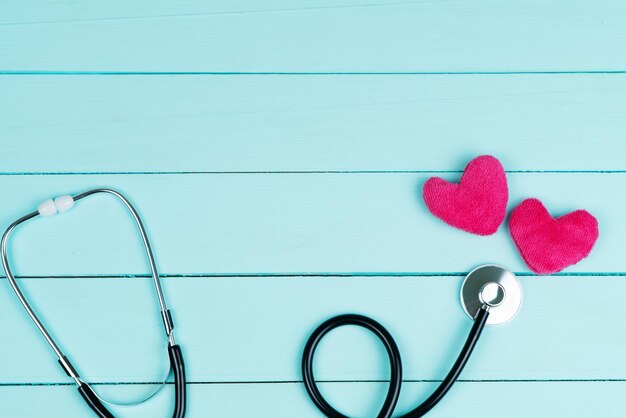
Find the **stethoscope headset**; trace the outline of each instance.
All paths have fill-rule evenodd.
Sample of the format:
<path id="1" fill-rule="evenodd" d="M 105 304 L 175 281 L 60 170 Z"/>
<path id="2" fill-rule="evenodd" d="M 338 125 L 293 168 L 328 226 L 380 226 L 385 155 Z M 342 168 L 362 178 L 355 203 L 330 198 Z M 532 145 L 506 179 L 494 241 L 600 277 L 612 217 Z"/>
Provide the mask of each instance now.
<path id="1" fill-rule="evenodd" d="M 173 418 L 184 418 L 186 406 L 186 381 L 184 364 L 180 346 L 175 341 L 173 332 L 174 327 L 170 311 L 167 307 L 150 243 L 140 216 L 128 199 L 117 191 L 107 188 L 99 188 L 86 191 L 72 196 L 66 195 L 44 201 L 36 210 L 14 221 L 3 234 L 1 242 L 1 257 L 6 276 L 18 299 L 58 358 L 58 362 L 69 377 L 73 379 L 81 396 L 99 418 L 115 418 L 105 405 L 105 401 L 80 376 L 72 364 L 51 336 L 34 311 L 21 291 L 11 271 L 7 254 L 7 246 L 10 235 L 16 227 L 38 216 L 46 217 L 65 212 L 72 208 L 74 203 L 89 196 L 102 193 L 112 195 L 119 199 L 129 211 L 138 227 L 149 263 L 167 339 L 170 370 L 174 377 L 175 399 Z M 485 326 L 502 324 L 511 320 L 518 313 L 522 300 L 522 290 L 514 274 L 506 269 L 496 265 L 483 265 L 471 271 L 464 280 L 461 289 L 461 303 L 466 313 L 474 322 L 458 357 L 448 374 L 429 397 L 401 418 L 422 417 L 440 402 L 458 378 L 466 364 Z M 377 418 L 391 418 L 399 398 L 402 381 L 402 365 L 399 350 L 392 336 L 380 323 L 366 316 L 354 314 L 344 314 L 329 319 L 314 330 L 305 345 L 302 360 L 303 383 L 309 396 L 320 411 L 329 418 L 349 418 L 329 404 L 318 389 L 313 370 L 315 352 L 321 340 L 331 331 L 339 327 L 349 325 L 359 326 L 374 333 L 384 345 L 390 362 L 390 382 L 387 394 Z"/>
<path id="2" fill-rule="evenodd" d="M 72 208 L 75 202 L 90 196 L 101 193 L 113 195 L 121 201 L 131 214 L 139 230 L 150 267 L 155 287 L 168 344 L 167 348 L 170 365 L 170 370 L 174 377 L 175 399 L 173 418 L 184 418 L 186 406 L 186 381 L 184 363 L 180 346 L 176 343 L 173 332 L 174 328 L 172 317 L 170 311 L 167 307 L 150 243 L 143 224 L 139 215 L 127 198 L 115 190 L 103 188 L 86 191 L 72 196 L 68 195 L 60 196 L 53 200 L 49 199 L 40 204 L 38 209 L 18 219 L 9 226 L 2 237 L 1 244 L 1 257 L 6 276 L 17 297 L 26 311 L 56 355 L 59 363 L 68 376 L 73 379 L 81 396 L 91 409 L 101 418 L 115 418 L 103 403 L 108 403 L 98 396 L 89 384 L 82 379 L 70 361 L 51 336 L 34 311 L 21 291 L 11 271 L 7 254 L 7 245 L 10 235 L 16 227 L 34 218 L 41 216 L 46 217 L 65 212 Z M 154 396 L 156 392 L 147 398 Z"/>

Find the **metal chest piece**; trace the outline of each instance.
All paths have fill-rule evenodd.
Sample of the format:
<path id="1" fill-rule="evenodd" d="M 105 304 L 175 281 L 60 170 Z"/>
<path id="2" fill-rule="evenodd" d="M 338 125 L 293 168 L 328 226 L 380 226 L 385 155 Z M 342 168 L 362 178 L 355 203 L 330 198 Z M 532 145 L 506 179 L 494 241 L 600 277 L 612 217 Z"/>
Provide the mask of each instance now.
<path id="1" fill-rule="evenodd" d="M 520 309 L 522 301 L 522 291 L 518 280 L 512 272 L 498 265 L 489 264 L 480 266 L 471 271 L 465 278 L 461 288 L 461 303 L 465 312 L 474 319 L 482 306 L 487 305 L 489 309 L 489 316 L 487 320 L 487 325 L 499 325 L 507 322 L 514 318 Z"/>

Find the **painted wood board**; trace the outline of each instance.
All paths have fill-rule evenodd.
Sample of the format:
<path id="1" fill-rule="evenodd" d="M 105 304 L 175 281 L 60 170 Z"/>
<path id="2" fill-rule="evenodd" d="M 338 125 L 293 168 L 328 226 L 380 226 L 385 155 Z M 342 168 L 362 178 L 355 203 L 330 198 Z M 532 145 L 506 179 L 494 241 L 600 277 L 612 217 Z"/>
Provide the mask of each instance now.
<path id="1" fill-rule="evenodd" d="M 0 176 L 0 189 L 21 191 L 5 203 L 3 214 L 6 223 L 36 208 L 40 202 L 51 196 L 78 192 L 92 187 L 111 186 L 131 196 L 142 214 L 152 236 L 162 273 L 180 275 L 334 274 L 418 274 L 467 272 L 478 263 L 498 262 L 519 273 L 529 272 L 519 255 L 504 224 L 496 234 L 487 238 L 472 235 L 452 228 L 430 215 L 421 198 L 421 188 L 429 173 L 317 174 L 249 174 Z M 109 196 L 97 196 L 81 202 L 68 214 L 51 218 L 39 218 L 15 231 L 12 243 L 16 273 L 27 276 L 140 274 L 148 272 L 133 222 L 118 201 Z M 621 231 L 626 229 L 620 203 L 623 195 L 613 193 L 626 187 L 626 175 L 621 173 L 510 173 L 510 210 L 527 197 L 540 197 L 556 217 L 583 207 L 599 218 L 600 238 L 594 251 L 586 260 L 566 270 L 565 274 L 622 273 L 626 271 L 623 255 Z M 64 245 L 51 245 L 51 237 L 60 236 Z M 459 173 L 444 174 L 450 180 L 458 179 Z"/>
<path id="2" fill-rule="evenodd" d="M 462 170 L 467 161 L 480 153 L 490 153 L 499 157 L 508 171 L 626 170 L 626 99 L 626 75 L 533 75 L 329 76 L 0 76 L 0 96 L 2 144 L 0 171 L 9 173 L 92 172 L 391 171 Z"/>
<path id="3" fill-rule="evenodd" d="M 526 0 L 522 2 L 511 0 L 384 2 L 358 1 L 337 3 L 323 2 L 317 7 L 306 1 L 302 6 L 273 1 L 262 7 L 245 0 L 226 6 L 219 1 L 214 8 L 196 3 L 149 6 L 140 11 L 120 1 L 83 7 L 73 2 L 56 3 L 55 12 L 47 13 L 51 6 L 44 6 L 43 12 L 29 12 L 32 2 L 17 6 L 5 1 L 0 6 L 0 15 L 6 15 L 0 28 L 0 69 L 12 71 L 177 72 L 414 72 L 625 71 L 626 53 L 624 49 L 626 4 L 619 0 L 586 2 Z"/>
<path id="4" fill-rule="evenodd" d="M 197 383 L 288 382 L 301 380 L 300 367 L 301 352 L 308 336 L 317 325 L 333 315 L 350 312 L 371 316 L 386 326 L 398 342 L 403 359 L 405 379 L 422 381 L 441 380 L 458 354 L 472 324 L 457 301 L 463 276 L 435 276 L 431 277 L 282 277 L 166 278 L 163 287 L 175 320 L 177 341 L 184 349 L 189 381 Z M 621 380 L 626 373 L 626 362 L 622 355 L 626 334 L 619 326 L 626 318 L 626 309 L 618 309 L 626 287 L 624 277 L 520 277 L 525 299 L 522 309 L 514 321 L 499 327 L 488 327 L 461 378 L 471 381 Z M 165 375 L 167 363 L 164 334 L 150 278 L 51 278 L 47 279 L 21 279 L 23 288 L 83 378 L 90 382 L 119 383 L 157 382 Z M 12 294 L 5 279 L 0 299 L 5 312 L 0 321 L 12 343 L 0 346 L 2 365 L 1 384 L 57 384 L 69 381 L 53 355 Z M 318 379 L 333 381 L 366 381 L 387 379 L 388 366 L 384 349 L 371 334 L 356 328 L 336 330 L 320 345 L 316 366 Z"/>
<path id="5" fill-rule="evenodd" d="M 400 408 L 403 412 L 427 395 L 454 359 L 470 323 L 456 300 L 463 274 L 481 262 L 500 262 L 518 273 L 526 295 L 520 316 L 504 327 L 487 329 L 461 380 L 431 416 L 478 416 L 621 417 L 626 365 L 623 360 L 624 285 L 622 193 L 626 179 L 625 73 L 626 3 L 616 0 L 592 2 L 480 1 L 265 1 L 94 2 L 29 0 L 14 2 L 0 0 L 0 189 L 4 193 L 0 223 L 7 224 L 46 197 L 107 184 L 128 193 L 143 214 L 152 237 L 190 375 L 188 417 L 319 417 L 299 381 L 299 354 L 309 331 L 330 315 L 356 310 L 384 322 L 398 340 L 407 372 Z M 165 373 L 164 342 L 154 294 L 133 225 L 116 201 L 96 197 L 65 216 L 34 222 L 17 232 L 11 248 L 20 282 L 85 378 L 95 382 L 101 392 L 125 401 L 150 391 Z M 429 215 L 418 197 L 421 185 L 432 174 L 455 180 L 469 158 L 481 153 L 497 154 L 507 169 L 512 194 L 510 208 L 528 196 L 540 197 L 557 216 L 583 206 L 598 217 L 602 235 L 590 258 L 558 275 L 538 278 L 528 272 L 503 228 L 493 237 L 476 238 L 452 229 Z M 0 417 L 92 417 L 12 294 L 6 279 L 0 279 L 0 321 L 7 343 L 0 345 Z M 385 394 L 385 354 L 371 336 L 352 328 L 335 332 L 320 348 L 316 369 L 331 400 L 353 417 L 371 417 Z M 141 407 L 116 409 L 118 416 L 151 417 L 169 414 L 172 387 Z"/>
<path id="6" fill-rule="evenodd" d="M 512 418 L 525 418 L 532 416 L 585 418 L 591 416 L 618 418 L 622 416 L 621 401 L 626 386 L 625 382 L 551 382 L 471 383 L 459 382 L 450 392 L 446 401 L 438 406 L 427 416 L 437 418 L 456 416 L 477 416 L 494 418 L 503 414 Z M 266 417 L 291 418 L 295 416 L 306 418 L 315 418 L 320 416 L 298 383 L 270 385 L 247 384 L 243 385 L 189 385 L 189 397 L 188 418 L 199 418 L 211 415 L 237 418 Z M 45 407 L 46 417 L 63 418 L 70 416 L 77 418 L 92 418 L 91 413 L 82 407 L 80 397 L 74 388 L 65 386 L 58 387 L 39 387 L 24 386 L 3 388 L 0 392 L 0 405 L 11 405 L 11 412 L 20 417 L 38 416 Z M 386 390 L 384 383 L 334 383 L 323 386 L 338 408 L 356 418 L 371 417 L 371 411 L 376 409 Z M 166 416 L 171 409 L 171 398 L 173 391 L 166 391 L 150 402 L 136 408 L 115 409 L 125 417 L 140 418 Z M 407 411 L 432 388 L 432 384 L 422 383 L 405 383 L 399 404 L 399 411 Z"/>

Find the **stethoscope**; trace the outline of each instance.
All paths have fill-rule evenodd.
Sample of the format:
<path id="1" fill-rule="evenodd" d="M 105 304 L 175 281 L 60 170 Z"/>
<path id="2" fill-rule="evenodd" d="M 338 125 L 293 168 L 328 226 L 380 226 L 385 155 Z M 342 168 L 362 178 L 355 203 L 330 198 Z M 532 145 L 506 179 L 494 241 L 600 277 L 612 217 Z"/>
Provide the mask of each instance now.
<path id="1" fill-rule="evenodd" d="M 7 245 L 10 234 L 18 226 L 38 216 L 46 217 L 65 212 L 72 208 L 75 202 L 98 193 L 110 194 L 118 198 L 130 212 L 135 221 L 141 236 L 155 286 L 167 339 L 170 367 L 174 374 L 175 400 L 173 418 L 184 418 L 186 398 L 184 364 L 180 346 L 176 344 L 173 332 L 174 327 L 171 314 L 166 304 L 150 243 L 140 217 L 135 209 L 123 195 L 115 190 L 102 188 L 89 190 L 72 196 L 66 195 L 44 201 L 36 210 L 18 219 L 7 228 L 1 240 L 1 259 L 7 278 L 22 305 L 58 358 L 58 362 L 76 384 L 79 392 L 91 409 L 101 418 L 114 418 L 101 399 L 86 381 L 82 380 L 74 367 L 50 335 L 22 293 L 11 271 L 7 254 Z M 450 371 L 430 396 L 413 410 L 402 416 L 406 418 L 422 417 L 437 405 L 448 392 L 463 370 L 485 326 L 502 324 L 511 320 L 518 312 L 522 302 L 522 292 L 518 281 L 513 273 L 498 265 L 483 265 L 471 271 L 464 280 L 461 289 L 461 303 L 465 312 L 474 322 L 467 339 Z M 305 346 L 302 361 L 303 382 L 310 397 L 322 413 L 331 418 L 349 418 L 330 405 L 319 391 L 313 372 L 314 355 L 319 342 L 333 329 L 347 325 L 360 326 L 374 333 L 384 345 L 390 361 L 391 368 L 389 389 L 377 418 L 390 418 L 396 408 L 402 383 L 402 366 L 399 350 L 392 336 L 381 324 L 366 316 L 353 314 L 335 316 L 321 324 L 310 336 Z"/>
<path id="2" fill-rule="evenodd" d="M 77 371 L 46 329 L 22 293 L 11 271 L 7 254 L 7 243 L 10 235 L 17 226 L 39 216 L 46 217 L 65 212 L 72 208 L 75 202 L 90 196 L 101 193 L 113 195 L 119 199 L 129 211 L 134 219 L 141 235 L 156 290 L 168 344 L 168 353 L 171 371 L 174 377 L 175 395 L 175 402 L 173 418 L 182 418 L 185 413 L 186 402 L 185 373 L 183 358 L 180 346 L 175 341 L 173 332 L 174 327 L 170 311 L 167 307 L 163 293 L 151 246 L 139 214 L 127 199 L 120 193 L 111 189 L 101 188 L 86 191 L 72 196 L 68 195 L 60 196 L 53 200 L 49 199 L 40 204 L 38 209 L 18 219 L 7 228 L 1 240 L 1 251 L 2 263 L 8 280 L 10 284 L 22 305 L 58 358 L 58 362 L 69 377 L 73 379 L 81 396 L 99 418 L 114 418 L 111 412 L 105 407 L 104 402 L 94 391 L 89 384 L 81 379 Z"/>
<path id="3" fill-rule="evenodd" d="M 473 351 L 485 325 L 498 325 L 510 321 L 518 312 L 522 302 L 522 293 L 520 285 L 514 274 L 506 269 L 496 265 L 483 265 L 471 271 L 464 279 L 460 296 L 463 309 L 474 322 L 459 355 L 448 374 L 430 396 L 419 405 L 401 417 L 406 418 L 415 418 L 424 416 L 441 401 L 458 378 Z M 390 418 L 395 410 L 399 397 L 402 381 L 402 366 L 399 350 L 392 336 L 380 323 L 366 316 L 354 314 L 345 314 L 328 319 L 313 331 L 304 348 L 302 362 L 303 381 L 308 395 L 320 411 L 328 418 L 349 418 L 332 407 L 323 396 L 318 388 L 313 371 L 314 355 L 320 341 L 333 329 L 347 325 L 352 325 L 362 327 L 370 331 L 378 337 L 385 347 L 390 363 L 390 382 L 386 397 L 377 418 Z"/>

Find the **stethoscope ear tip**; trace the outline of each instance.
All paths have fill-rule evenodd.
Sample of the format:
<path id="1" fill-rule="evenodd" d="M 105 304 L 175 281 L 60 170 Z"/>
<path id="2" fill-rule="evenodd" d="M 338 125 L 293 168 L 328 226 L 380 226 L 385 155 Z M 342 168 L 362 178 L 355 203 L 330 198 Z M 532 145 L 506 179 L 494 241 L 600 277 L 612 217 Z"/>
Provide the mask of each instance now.
<path id="1" fill-rule="evenodd" d="M 474 320 L 481 308 L 489 310 L 489 316 L 487 320 L 487 325 L 498 325 L 503 324 L 513 319 L 519 311 L 522 301 L 522 291 L 519 282 L 514 274 L 506 268 L 493 264 L 486 264 L 473 269 L 465 278 L 461 288 L 461 303 L 466 314 Z"/>

